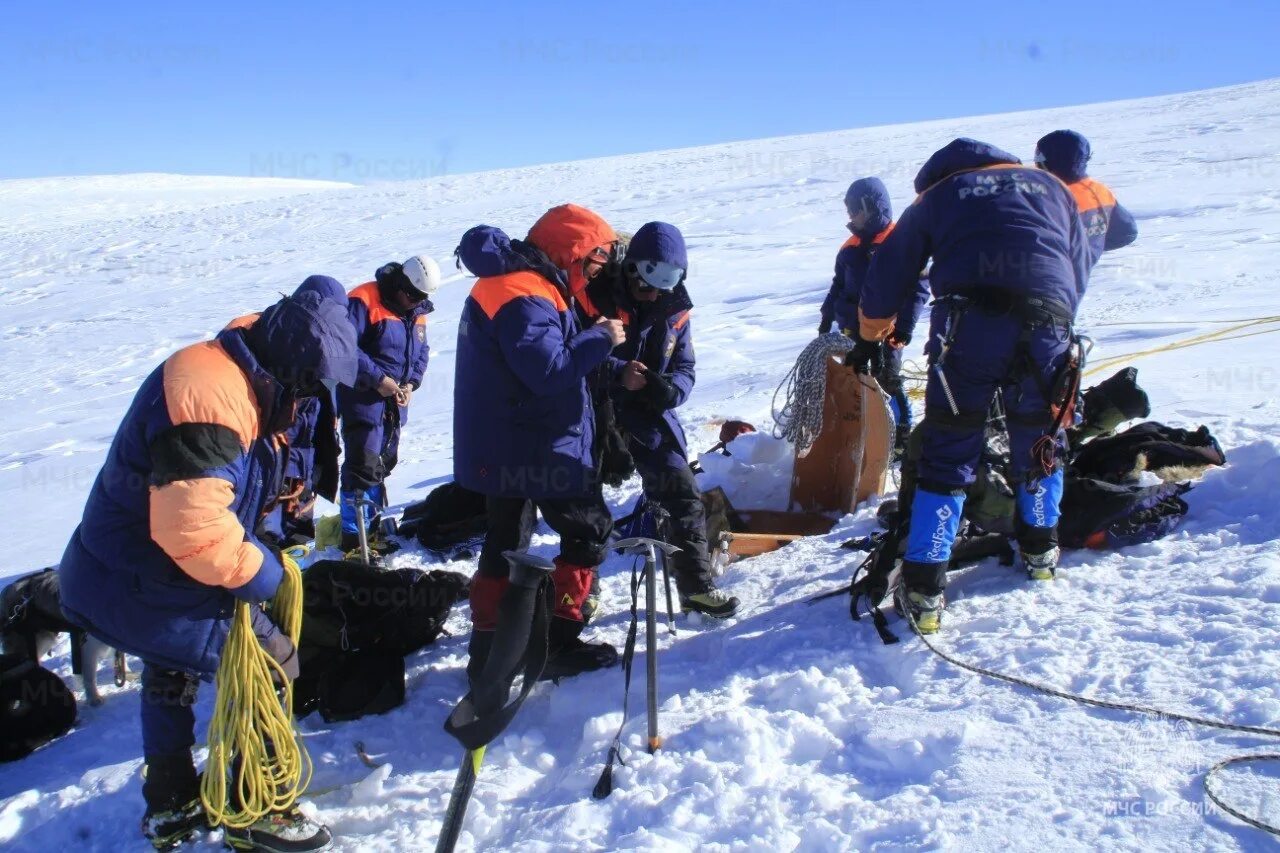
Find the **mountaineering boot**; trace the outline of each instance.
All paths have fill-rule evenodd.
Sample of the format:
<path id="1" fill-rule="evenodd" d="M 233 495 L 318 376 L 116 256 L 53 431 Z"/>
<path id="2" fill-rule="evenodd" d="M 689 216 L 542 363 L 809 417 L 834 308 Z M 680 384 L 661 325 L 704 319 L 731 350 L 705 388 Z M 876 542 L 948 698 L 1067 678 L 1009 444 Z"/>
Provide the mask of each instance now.
<path id="1" fill-rule="evenodd" d="M 895 609 L 904 617 L 908 616 L 913 629 L 917 634 L 936 634 L 940 629 L 945 602 L 943 593 L 929 595 L 909 589 L 904 595 L 895 597 Z M 905 598 L 906 612 L 902 609 Z"/>
<path id="2" fill-rule="evenodd" d="M 269 814 L 248 827 L 242 829 L 224 828 L 225 845 L 231 849 L 247 851 L 270 851 L 274 853 L 309 853 L 326 849 L 332 841 L 332 836 L 328 828 L 306 817 L 297 807 L 293 806 L 280 812 Z"/>
<path id="3" fill-rule="evenodd" d="M 378 534 L 370 533 L 368 543 L 371 556 L 384 556 L 392 554 L 401 549 L 399 544 Z M 360 552 L 358 533 L 343 531 L 340 547 L 343 552 L 349 556 L 354 555 L 358 560 Z"/>
<path id="4" fill-rule="evenodd" d="M 610 667 L 616 664 L 619 658 L 617 650 L 611 645 L 606 643 L 587 643 L 575 637 L 553 649 L 544 669 L 540 680 L 556 680 Z"/>
<path id="5" fill-rule="evenodd" d="M 1029 578 L 1036 581 L 1052 580 L 1055 575 L 1060 553 L 1056 526 L 1044 527 L 1032 526 L 1019 517 L 1016 526 L 1016 533 L 1023 564 Z"/>
<path id="6" fill-rule="evenodd" d="M 613 666 L 618 662 L 618 651 L 608 643 L 588 643 L 579 638 L 584 626 L 578 621 L 555 616 L 551 621 L 548 639 L 549 645 L 549 657 L 540 680 L 557 680 Z"/>
<path id="7" fill-rule="evenodd" d="M 199 796 L 183 805 L 168 809 L 155 811 L 148 809 L 141 822 L 141 831 L 156 850 L 169 850 L 190 839 L 197 831 L 208 828 L 207 817 Z"/>
<path id="8" fill-rule="evenodd" d="M 1060 553 L 1059 547 L 1054 547 L 1042 554 L 1033 554 L 1023 553 L 1023 562 L 1029 578 L 1034 581 L 1046 581 L 1054 579 Z"/>
<path id="9" fill-rule="evenodd" d="M 146 757 L 143 775 L 143 794 L 147 807 L 141 823 L 141 831 L 157 850 L 167 850 L 187 840 L 198 830 L 207 828 L 207 817 L 199 795 L 199 780 L 189 750 L 177 753 L 153 755 Z"/>
<path id="10" fill-rule="evenodd" d="M 713 618 L 730 618 L 736 614 L 740 601 L 734 597 L 713 586 L 705 591 L 680 597 L 681 609 L 686 612 L 697 612 Z"/>

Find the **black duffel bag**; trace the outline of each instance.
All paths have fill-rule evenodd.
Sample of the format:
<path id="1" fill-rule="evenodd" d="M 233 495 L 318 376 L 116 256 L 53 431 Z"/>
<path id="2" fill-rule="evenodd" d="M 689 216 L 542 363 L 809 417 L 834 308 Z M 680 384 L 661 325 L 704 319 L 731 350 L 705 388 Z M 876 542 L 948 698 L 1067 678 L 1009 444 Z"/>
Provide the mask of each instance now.
<path id="1" fill-rule="evenodd" d="M 295 713 L 300 717 L 317 709 L 327 722 L 352 719 L 397 708 L 404 700 L 404 657 L 434 642 L 440 636 L 453 605 L 465 597 L 468 579 L 459 573 L 413 569 L 377 569 L 356 561 L 321 560 L 303 573 L 304 615 L 299 648 L 300 675 L 294 686 Z"/>

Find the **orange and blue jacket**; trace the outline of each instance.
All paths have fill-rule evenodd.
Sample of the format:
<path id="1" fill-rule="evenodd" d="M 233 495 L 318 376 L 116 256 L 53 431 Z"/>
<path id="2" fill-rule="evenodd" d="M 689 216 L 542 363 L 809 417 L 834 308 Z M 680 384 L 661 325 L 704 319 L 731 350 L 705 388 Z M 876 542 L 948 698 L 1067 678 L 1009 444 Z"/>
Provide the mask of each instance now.
<path id="1" fill-rule="evenodd" d="M 896 314 L 919 285 L 921 272 L 932 258 L 929 281 L 935 299 L 978 289 L 1004 290 L 1015 298 L 1034 299 L 1057 315 L 1073 317 L 1086 290 L 1090 268 L 1089 251 L 1077 205 L 1063 181 L 1046 171 L 1022 165 L 1014 155 L 973 139 L 959 138 L 933 154 L 915 177 L 916 200 L 903 213 L 892 232 L 878 250 L 861 293 L 859 334 L 867 340 L 880 340 L 892 331 Z"/>
<path id="2" fill-rule="evenodd" d="M 359 349 L 359 371 L 355 387 L 339 392 L 339 404 L 343 417 L 380 423 L 385 400 L 376 389 L 383 377 L 388 376 L 399 385 L 410 384 L 415 390 L 420 387 L 428 364 L 430 350 L 427 338 L 427 316 L 434 308 L 429 300 L 424 300 L 402 317 L 386 306 L 378 281 L 364 283 L 350 291 L 348 301 L 348 316 L 356 332 Z M 401 409 L 401 423 L 407 422 L 407 410 Z"/>
<path id="3" fill-rule="evenodd" d="M 1084 228 L 1090 252 L 1091 263 L 1096 264 L 1103 252 L 1118 249 L 1129 245 L 1135 241 L 1138 233 L 1136 221 L 1130 212 L 1118 203 L 1114 194 L 1105 184 L 1088 177 L 1067 184 L 1077 203 Z"/>
<path id="4" fill-rule="evenodd" d="M 281 492 L 289 450 L 284 437 L 295 421 L 294 396 L 254 354 L 265 352 L 278 363 L 294 355 L 320 378 L 351 383 L 355 374 L 355 341 L 342 304 L 312 295 L 309 301 L 285 299 L 259 318 L 244 318 L 210 340 L 178 350 L 144 380 L 119 428 L 59 566 L 63 608 L 70 619 L 111 645 L 164 667 L 202 674 L 215 672 L 236 599 L 259 602 L 272 597 L 284 571 L 277 554 L 258 540 L 255 530 Z"/>
<path id="5" fill-rule="evenodd" d="M 570 302 L 567 283 L 572 277 L 531 244 L 508 240 L 498 229 L 488 228 L 460 258 L 468 269 L 497 273 L 478 278 L 464 305 L 459 323 L 454 388 L 454 475 L 460 486 L 494 497 L 561 498 L 585 495 L 596 481 L 593 455 L 594 420 L 586 378 L 606 361 L 613 344 L 606 330 L 599 327 L 581 329 Z M 582 239 L 585 227 L 565 231 L 569 237 L 598 245 L 614 238 L 605 225 Z M 580 225 L 587 217 L 579 216 L 573 224 Z"/>

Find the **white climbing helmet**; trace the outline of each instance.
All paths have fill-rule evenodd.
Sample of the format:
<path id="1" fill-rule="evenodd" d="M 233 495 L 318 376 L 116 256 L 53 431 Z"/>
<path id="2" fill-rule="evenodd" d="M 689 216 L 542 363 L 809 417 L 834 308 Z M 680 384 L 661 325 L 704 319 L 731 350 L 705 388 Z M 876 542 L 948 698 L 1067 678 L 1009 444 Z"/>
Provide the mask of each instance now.
<path id="1" fill-rule="evenodd" d="M 431 257 L 423 255 L 417 255 L 411 257 L 404 262 L 402 266 L 405 275 L 414 289 L 429 296 L 441 286 L 441 272 L 439 266 Z"/>

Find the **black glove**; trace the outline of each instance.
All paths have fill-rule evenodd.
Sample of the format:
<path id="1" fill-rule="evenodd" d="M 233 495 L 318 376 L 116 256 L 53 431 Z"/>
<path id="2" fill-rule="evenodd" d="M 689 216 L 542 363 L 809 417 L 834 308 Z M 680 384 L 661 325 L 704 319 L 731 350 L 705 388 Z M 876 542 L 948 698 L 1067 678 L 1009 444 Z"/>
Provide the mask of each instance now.
<path id="1" fill-rule="evenodd" d="M 912 337 L 912 333 L 908 330 L 900 330 L 896 328 L 891 333 L 888 339 L 891 344 L 898 348 L 902 348 L 907 346 L 911 343 Z"/>
<path id="2" fill-rule="evenodd" d="M 664 411 L 676 407 L 678 396 L 678 392 L 669 377 L 647 368 L 643 371 L 647 383 L 639 392 L 650 406 L 659 411 Z"/>
<path id="3" fill-rule="evenodd" d="M 859 374 L 878 373 L 883 369 L 883 360 L 882 343 L 875 341 L 869 341 L 858 337 L 852 350 L 847 353 L 843 362 Z"/>
<path id="4" fill-rule="evenodd" d="M 831 332 L 833 322 L 831 318 L 823 317 L 817 330 L 819 335 L 824 335 Z"/>

